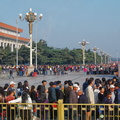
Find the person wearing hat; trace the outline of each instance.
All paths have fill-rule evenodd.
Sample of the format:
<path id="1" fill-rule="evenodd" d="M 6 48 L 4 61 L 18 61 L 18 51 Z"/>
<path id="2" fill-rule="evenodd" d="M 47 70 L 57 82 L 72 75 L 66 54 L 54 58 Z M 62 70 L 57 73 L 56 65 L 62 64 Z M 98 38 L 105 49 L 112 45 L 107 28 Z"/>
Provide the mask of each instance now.
<path id="1" fill-rule="evenodd" d="M 12 81 L 10 83 L 9 89 L 8 87 L 8 92 L 15 89 L 14 88 L 14 87 L 16 83 Z"/>
<path id="2" fill-rule="evenodd" d="M 114 85 L 110 85 L 110 88 L 109 89 L 112 95 L 112 103 L 114 103 L 115 97 L 115 86 Z"/>
<path id="3" fill-rule="evenodd" d="M 77 96 L 78 85 L 76 84 L 73 85 L 73 90 L 70 92 L 69 103 L 78 103 L 78 94 Z"/>
<path id="4" fill-rule="evenodd" d="M 73 90 L 70 92 L 69 101 L 70 104 L 77 104 L 78 102 L 78 93 L 77 95 L 78 85 L 76 84 L 73 85 Z M 73 115 L 72 112 L 72 107 L 77 107 L 75 106 L 70 106 L 69 113 L 69 119 L 72 120 Z M 75 112 L 75 114 L 76 114 L 76 113 Z"/>

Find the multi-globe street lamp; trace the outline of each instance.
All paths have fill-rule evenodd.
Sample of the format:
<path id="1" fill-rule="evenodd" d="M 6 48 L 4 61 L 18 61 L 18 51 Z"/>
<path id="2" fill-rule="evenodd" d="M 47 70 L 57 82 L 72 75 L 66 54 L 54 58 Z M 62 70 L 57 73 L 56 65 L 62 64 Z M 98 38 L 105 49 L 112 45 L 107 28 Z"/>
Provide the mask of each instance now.
<path id="1" fill-rule="evenodd" d="M 96 63 L 96 51 L 100 48 L 95 47 L 93 49 L 94 53 L 95 65 Z"/>
<path id="2" fill-rule="evenodd" d="M 85 65 L 85 58 L 86 60 L 85 55 L 85 45 L 90 43 L 88 42 L 87 42 L 84 40 L 81 42 L 78 43 L 82 45 L 82 49 L 83 59 L 83 65 Z"/>
<path id="3" fill-rule="evenodd" d="M 34 67 L 32 63 L 32 51 L 35 49 L 32 49 L 32 32 L 33 22 L 36 20 L 41 19 L 43 15 L 41 13 L 37 18 L 37 13 L 33 13 L 31 7 L 29 13 L 26 13 L 25 17 L 22 18 L 22 14 L 19 14 L 20 21 L 21 19 L 23 22 L 24 18 L 29 24 L 29 34 L 30 42 L 30 46 L 26 46 L 29 48 L 30 48 L 30 63 L 29 70 L 30 68 L 29 72 L 33 71 L 34 69 Z"/>
<path id="4" fill-rule="evenodd" d="M 103 57 L 103 51 L 100 51 L 101 60 L 101 64 L 104 62 L 102 61 L 103 59 L 102 55 Z"/>

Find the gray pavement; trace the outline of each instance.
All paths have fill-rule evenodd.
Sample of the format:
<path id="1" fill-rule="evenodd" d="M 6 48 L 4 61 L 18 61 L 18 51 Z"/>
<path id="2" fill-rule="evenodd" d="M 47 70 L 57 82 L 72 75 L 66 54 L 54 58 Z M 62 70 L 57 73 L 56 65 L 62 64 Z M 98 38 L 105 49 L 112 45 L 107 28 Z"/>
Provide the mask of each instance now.
<path id="1" fill-rule="evenodd" d="M 0 86 L 4 86 L 5 83 L 10 83 L 10 81 L 12 81 L 16 82 L 16 85 L 18 82 L 22 82 L 23 83 L 26 79 L 29 83 L 29 86 L 34 85 L 37 87 L 40 83 L 41 84 L 42 79 L 43 80 L 46 80 L 47 82 L 47 87 L 49 86 L 49 82 L 53 81 L 57 81 L 58 80 L 62 81 L 63 84 L 65 80 L 72 80 L 74 84 L 74 82 L 79 82 L 81 87 L 81 85 L 82 85 L 86 78 L 88 78 L 93 77 L 94 79 L 98 78 L 102 79 L 100 78 L 105 77 L 107 79 L 114 77 L 111 75 L 83 75 L 85 74 L 81 71 L 79 72 L 68 72 L 68 74 L 62 75 L 44 75 L 46 76 L 42 75 L 38 75 L 37 77 L 32 77 L 20 76 L 16 76 L 14 73 L 15 78 L 14 79 L 10 78 L 12 79 L 9 79 L 7 74 L 3 75 L 0 75 Z M 17 85 L 15 86 L 17 87 Z"/>

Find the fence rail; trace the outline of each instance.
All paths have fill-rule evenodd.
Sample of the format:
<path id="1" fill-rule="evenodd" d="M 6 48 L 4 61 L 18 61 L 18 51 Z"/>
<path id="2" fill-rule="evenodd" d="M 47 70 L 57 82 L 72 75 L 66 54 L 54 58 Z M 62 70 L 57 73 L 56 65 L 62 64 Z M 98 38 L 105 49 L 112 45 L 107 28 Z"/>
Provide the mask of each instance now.
<path id="1" fill-rule="evenodd" d="M 120 120 L 120 105 L 118 104 L 63 104 L 63 101 L 59 99 L 58 103 L 13 103 L 10 104 L 6 103 L 0 103 L 0 120 L 98 120 L 96 119 L 103 120 Z"/>

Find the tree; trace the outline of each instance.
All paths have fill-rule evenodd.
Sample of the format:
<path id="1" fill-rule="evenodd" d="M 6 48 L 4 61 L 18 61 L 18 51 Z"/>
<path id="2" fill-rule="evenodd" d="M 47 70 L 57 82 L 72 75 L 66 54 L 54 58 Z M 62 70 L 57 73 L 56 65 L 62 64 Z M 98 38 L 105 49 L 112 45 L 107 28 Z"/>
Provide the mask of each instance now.
<path id="1" fill-rule="evenodd" d="M 41 65 L 47 65 L 45 64 L 53 65 L 60 64 L 58 65 L 67 64 L 82 64 L 82 49 L 75 49 L 71 50 L 67 48 L 68 47 L 62 49 L 60 48 L 49 47 L 47 44 L 48 43 L 44 40 L 42 39 L 37 43 L 38 49 L 37 48 L 38 64 Z M 0 64 L 16 64 L 16 50 L 13 51 L 15 52 L 11 52 L 10 46 L 7 46 L 4 50 L 1 46 L 0 49 Z M 22 46 L 18 51 L 18 63 L 21 64 L 29 64 L 30 60 L 30 49 L 24 46 Z M 86 64 L 93 64 L 94 62 L 94 56 L 93 52 L 90 49 L 85 51 L 86 59 Z M 34 50 L 33 53 L 33 64 L 35 64 L 36 54 Z M 100 63 L 100 57 L 98 53 L 97 56 L 97 63 Z M 36 45 L 36 44 L 33 40 L 33 49 Z"/>

